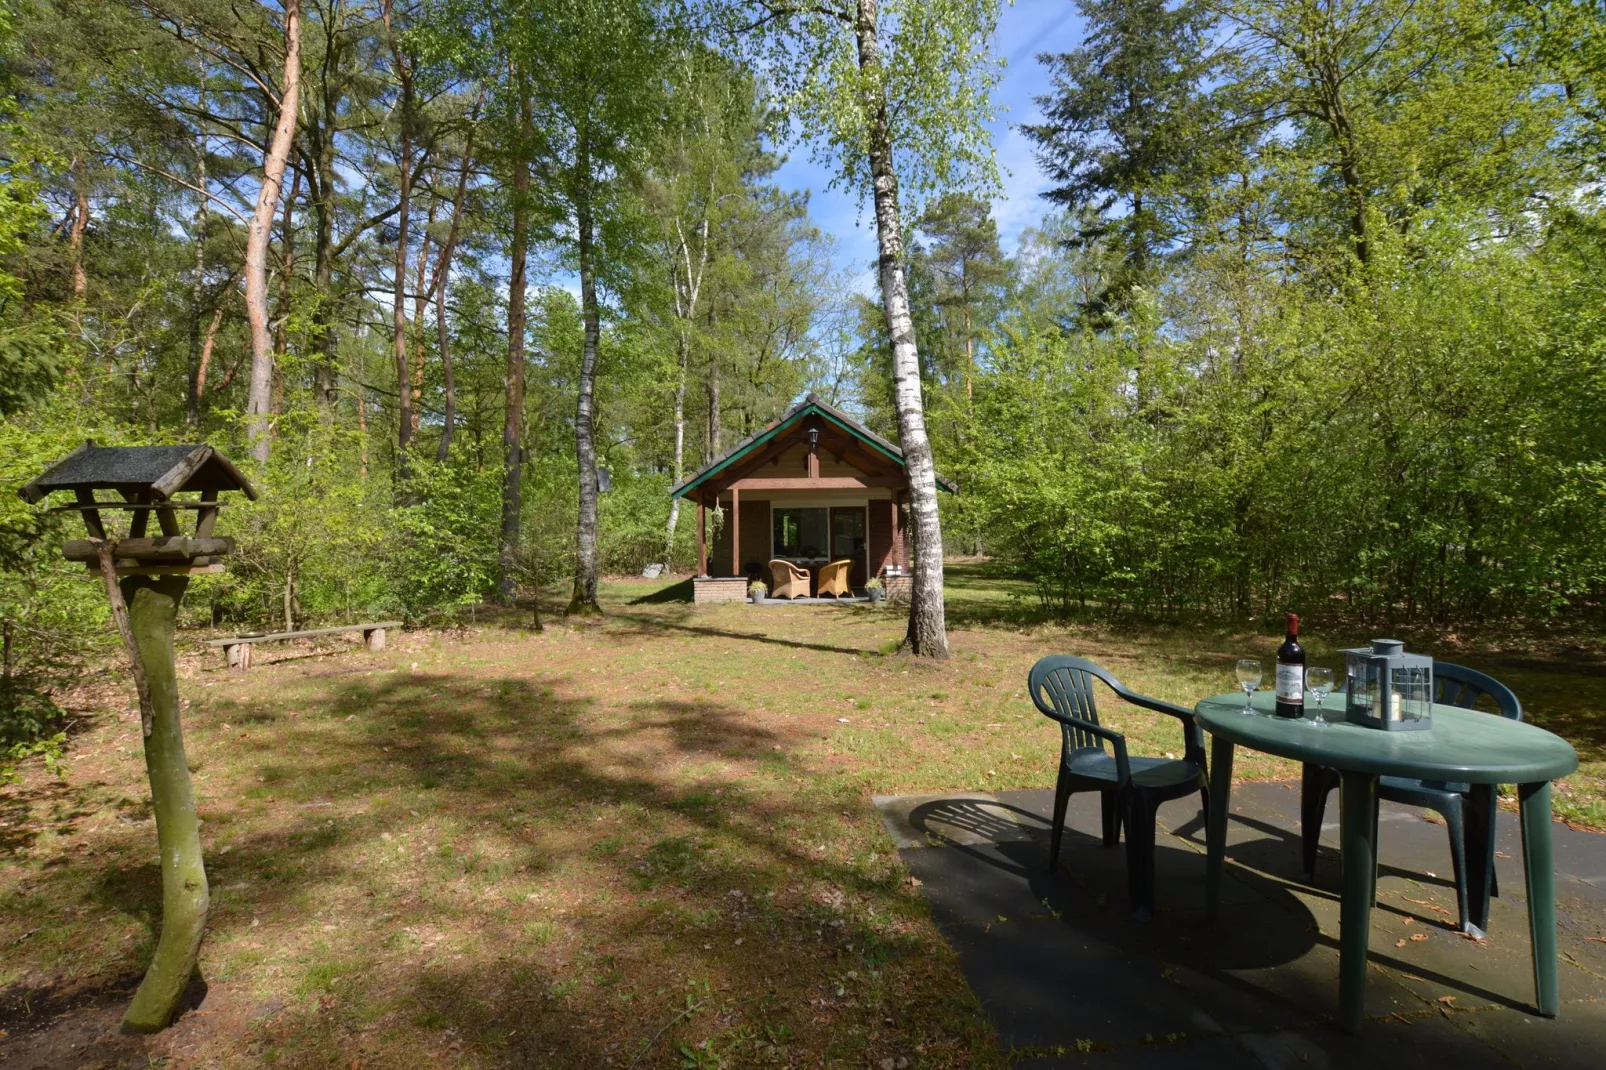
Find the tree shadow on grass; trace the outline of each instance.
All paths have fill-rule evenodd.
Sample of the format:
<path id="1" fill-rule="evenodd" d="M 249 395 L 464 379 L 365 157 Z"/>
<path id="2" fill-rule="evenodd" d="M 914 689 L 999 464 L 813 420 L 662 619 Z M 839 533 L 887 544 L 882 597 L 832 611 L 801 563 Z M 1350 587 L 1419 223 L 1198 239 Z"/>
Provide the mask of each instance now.
<path id="1" fill-rule="evenodd" d="M 858 805 L 855 789 L 798 790 L 809 772 L 789 753 L 802 737 L 758 726 L 732 705 L 642 698 L 623 716 L 608 716 L 572 682 L 463 674 L 300 680 L 322 694 L 294 700 L 300 717 L 281 715 L 281 694 L 191 719 L 192 753 L 205 756 L 208 781 L 197 784 L 214 902 L 203 960 L 216 985 L 249 986 L 284 1006 L 231 1041 L 246 1057 L 309 1066 L 425 1064 L 469 1053 L 488 1065 L 625 1066 L 667 1025 L 638 1066 L 679 1065 L 678 1046 L 706 1041 L 740 1065 L 823 1055 L 859 1063 L 909 1052 L 919 1045 L 957 1065 L 988 1046 L 986 1026 L 920 922 L 924 912 L 889 858 L 873 865 L 820 850 L 841 834 L 843 810 Z M 37 891 L 69 918 L 86 906 L 140 920 L 144 934 L 118 962 L 116 977 L 137 976 L 151 953 L 160 898 L 150 826 L 120 834 L 96 855 L 39 875 Z"/>
<path id="2" fill-rule="evenodd" d="M 883 657 L 879 651 L 861 648 L 775 637 L 761 632 L 750 633 L 648 618 L 632 617 L 623 634 L 656 635 L 667 633 L 680 633 L 707 637 L 728 639 L 828 653 L 867 657 Z"/>
<path id="3" fill-rule="evenodd" d="M 694 580 L 689 577 L 683 580 L 673 583 L 650 593 L 629 600 L 628 605 L 690 604 L 694 602 Z"/>

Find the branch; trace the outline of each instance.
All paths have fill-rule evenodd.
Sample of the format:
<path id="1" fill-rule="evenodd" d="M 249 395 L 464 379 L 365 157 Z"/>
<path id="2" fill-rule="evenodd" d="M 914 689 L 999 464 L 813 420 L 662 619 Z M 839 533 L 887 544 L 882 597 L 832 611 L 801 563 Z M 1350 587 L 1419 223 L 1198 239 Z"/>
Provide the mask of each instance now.
<path id="1" fill-rule="evenodd" d="M 336 245 L 332 249 L 330 253 L 331 259 L 336 259 L 343 255 L 357 239 L 366 231 L 395 215 L 401 210 L 398 204 L 382 212 L 374 214 L 361 222 Z"/>
<path id="2" fill-rule="evenodd" d="M 132 158 L 123 156 L 116 153 L 109 153 L 111 158 L 161 176 L 191 191 L 206 197 L 228 211 L 241 223 L 249 226 L 249 220 L 225 200 L 208 191 L 170 173 Z"/>

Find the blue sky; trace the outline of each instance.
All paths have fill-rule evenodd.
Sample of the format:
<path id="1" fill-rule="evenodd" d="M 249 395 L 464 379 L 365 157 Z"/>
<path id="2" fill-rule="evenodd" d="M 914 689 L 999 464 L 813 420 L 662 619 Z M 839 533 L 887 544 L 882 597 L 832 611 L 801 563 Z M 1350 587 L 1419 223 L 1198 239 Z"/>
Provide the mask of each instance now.
<path id="1" fill-rule="evenodd" d="M 1013 250 L 1020 231 L 1041 219 L 1047 205 L 1039 195 L 1047 184 L 1034 161 L 1029 140 L 1017 129 L 1018 124 L 1036 121 L 1040 116 L 1033 98 L 1047 91 L 1046 73 L 1035 57 L 1038 52 L 1065 52 L 1079 45 L 1083 29 L 1071 0 L 1020 0 L 1002 10 L 993 52 L 1007 61 L 1001 81 L 994 94 L 1001 111 L 993 126 L 993 142 L 1003 173 L 1003 193 L 993 204 L 1006 252 Z M 867 205 L 840 190 L 827 189 L 831 176 L 827 169 L 813 162 L 808 145 L 788 145 L 789 158 L 774 179 L 786 189 L 811 191 L 810 212 L 816 225 L 835 237 L 837 262 L 843 275 L 855 279 L 855 288 L 869 295 L 875 285 L 870 268 L 875 256 L 873 218 Z"/>

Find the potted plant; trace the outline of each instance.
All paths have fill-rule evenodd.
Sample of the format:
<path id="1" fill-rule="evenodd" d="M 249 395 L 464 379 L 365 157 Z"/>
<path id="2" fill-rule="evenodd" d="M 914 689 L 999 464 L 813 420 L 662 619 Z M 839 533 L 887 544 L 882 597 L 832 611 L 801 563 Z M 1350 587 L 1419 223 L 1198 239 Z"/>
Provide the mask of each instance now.
<path id="1" fill-rule="evenodd" d="M 880 603 L 885 596 L 885 590 L 883 580 L 879 577 L 872 577 L 866 584 L 866 592 L 871 604 Z"/>
<path id="2" fill-rule="evenodd" d="M 748 592 L 752 601 L 756 604 L 762 604 L 766 602 L 768 590 L 766 584 L 761 580 L 754 579 L 748 586 Z"/>

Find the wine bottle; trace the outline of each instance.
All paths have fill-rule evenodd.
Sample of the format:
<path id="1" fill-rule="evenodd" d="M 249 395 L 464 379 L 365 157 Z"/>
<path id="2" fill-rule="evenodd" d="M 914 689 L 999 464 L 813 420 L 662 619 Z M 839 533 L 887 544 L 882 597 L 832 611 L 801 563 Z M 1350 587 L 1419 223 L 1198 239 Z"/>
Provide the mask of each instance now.
<path id="1" fill-rule="evenodd" d="M 1285 639 L 1278 650 L 1276 673 L 1275 712 L 1277 716 L 1291 718 L 1302 718 L 1304 710 L 1304 688 L 1305 654 L 1298 640 L 1299 617 L 1290 612 L 1287 616 L 1287 629 Z"/>

